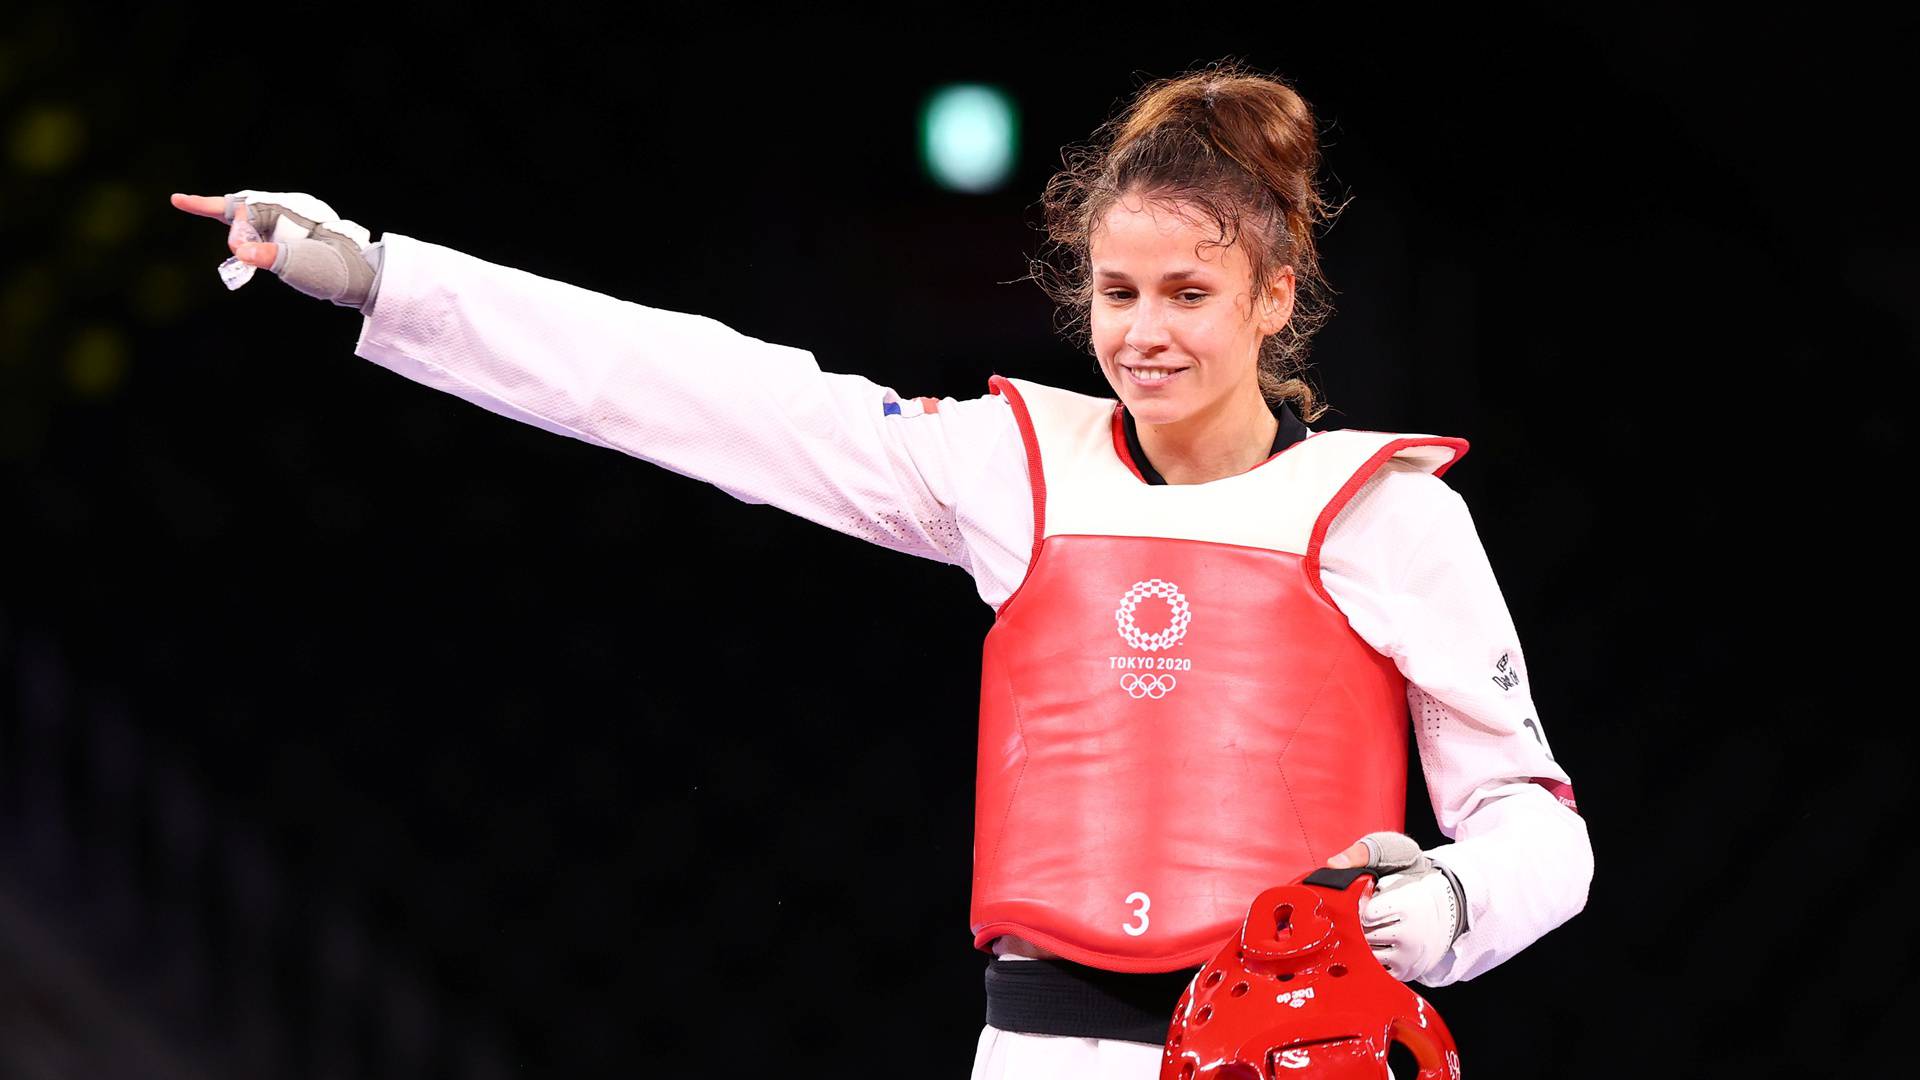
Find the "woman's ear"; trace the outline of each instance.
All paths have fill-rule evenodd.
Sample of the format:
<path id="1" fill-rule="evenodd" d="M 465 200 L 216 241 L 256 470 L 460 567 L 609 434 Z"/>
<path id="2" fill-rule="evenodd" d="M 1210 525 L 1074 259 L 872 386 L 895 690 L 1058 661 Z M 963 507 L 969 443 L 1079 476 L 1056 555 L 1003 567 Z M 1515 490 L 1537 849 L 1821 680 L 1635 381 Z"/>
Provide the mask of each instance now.
<path id="1" fill-rule="evenodd" d="M 1286 325 L 1291 316 L 1294 304 L 1296 278 L 1293 266 L 1283 266 L 1275 276 L 1268 289 L 1263 292 L 1260 313 L 1260 332 L 1263 337 L 1277 332 Z"/>

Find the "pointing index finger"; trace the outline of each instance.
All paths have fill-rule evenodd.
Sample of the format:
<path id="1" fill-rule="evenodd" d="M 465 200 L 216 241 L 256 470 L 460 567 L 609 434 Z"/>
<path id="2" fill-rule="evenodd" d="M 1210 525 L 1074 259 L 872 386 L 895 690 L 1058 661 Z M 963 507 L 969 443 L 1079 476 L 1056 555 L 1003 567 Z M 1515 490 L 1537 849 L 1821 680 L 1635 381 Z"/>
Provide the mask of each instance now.
<path id="1" fill-rule="evenodd" d="M 201 216 L 210 217 L 226 221 L 226 199 L 222 196 L 198 196 L 175 193 L 171 195 L 171 204 L 181 210 Z"/>

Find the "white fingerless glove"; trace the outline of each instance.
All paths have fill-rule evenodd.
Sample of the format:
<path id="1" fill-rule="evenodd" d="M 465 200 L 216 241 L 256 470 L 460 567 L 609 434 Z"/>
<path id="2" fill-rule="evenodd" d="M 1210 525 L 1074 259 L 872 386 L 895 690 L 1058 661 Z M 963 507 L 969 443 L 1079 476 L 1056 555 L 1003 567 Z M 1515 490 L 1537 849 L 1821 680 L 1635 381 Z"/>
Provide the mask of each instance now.
<path id="1" fill-rule="evenodd" d="M 277 246 L 271 272 L 302 293 L 370 313 L 377 290 L 383 249 L 371 241 L 369 230 L 351 221 L 341 220 L 331 206 L 308 194 L 244 190 L 226 195 L 226 220 L 230 225 L 243 209 L 260 238 Z"/>
<path id="2" fill-rule="evenodd" d="M 1362 838 L 1370 856 L 1366 865 L 1382 872 L 1374 891 L 1359 907 L 1366 938 L 1378 959 L 1395 978 L 1405 982 L 1421 978 L 1436 966 L 1465 928 L 1466 905 L 1463 890 L 1450 871 L 1430 859 L 1409 836 L 1392 832 L 1374 832 Z"/>

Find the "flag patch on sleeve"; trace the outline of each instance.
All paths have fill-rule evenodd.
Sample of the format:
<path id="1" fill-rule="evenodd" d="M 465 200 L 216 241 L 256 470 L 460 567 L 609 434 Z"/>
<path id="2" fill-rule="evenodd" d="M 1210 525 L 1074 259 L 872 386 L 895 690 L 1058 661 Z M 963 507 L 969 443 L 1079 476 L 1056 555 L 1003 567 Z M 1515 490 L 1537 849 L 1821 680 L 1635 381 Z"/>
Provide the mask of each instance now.
<path id="1" fill-rule="evenodd" d="M 901 416 L 908 417 L 939 412 L 939 399 L 927 396 L 912 398 L 902 400 L 889 389 L 883 401 L 883 416 Z"/>

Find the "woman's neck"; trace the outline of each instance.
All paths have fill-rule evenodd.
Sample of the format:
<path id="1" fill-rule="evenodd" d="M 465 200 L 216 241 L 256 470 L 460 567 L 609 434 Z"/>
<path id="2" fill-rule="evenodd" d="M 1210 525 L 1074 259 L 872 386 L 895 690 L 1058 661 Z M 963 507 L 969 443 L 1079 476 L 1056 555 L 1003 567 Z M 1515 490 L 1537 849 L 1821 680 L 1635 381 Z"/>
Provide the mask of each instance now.
<path id="1" fill-rule="evenodd" d="M 1168 485 L 1197 484 L 1238 475 L 1260 464 L 1269 456 L 1280 424 L 1255 386 L 1250 397 L 1242 395 L 1223 403 L 1219 412 L 1213 415 L 1198 414 L 1177 424 L 1154 425 L 1135 420 L 1136 432 L 1145 455 Z"/>

